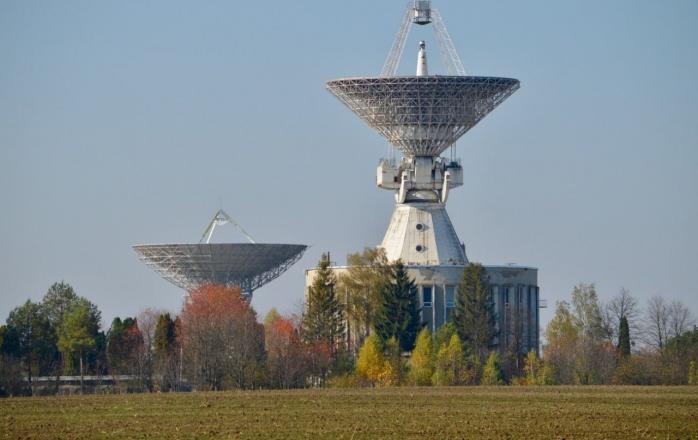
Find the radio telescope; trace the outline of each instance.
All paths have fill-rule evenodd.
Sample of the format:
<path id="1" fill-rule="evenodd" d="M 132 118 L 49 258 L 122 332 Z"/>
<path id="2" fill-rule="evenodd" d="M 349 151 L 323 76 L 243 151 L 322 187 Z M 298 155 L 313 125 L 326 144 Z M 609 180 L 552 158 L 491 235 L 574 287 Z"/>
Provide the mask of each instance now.
<path id="1" fill-rule="evenodd" d="M 205 229 L 200 241 L 195 244 L 153 244 L 133 246 L 140 259 L 169 282 L 188 291 L 210 284 L 239 287 L 246 298 L 251 301 L 253 291 L 277 278 L 301 258 L 308 246 L 293 244 L 270 244 L 256 243 L 248 233 L 223 210 L 219 210 Z M 236 227 L 247 239 L 249 243 L 210 243 L 215 227 L 229 223 Z"/>
<path id="2" fill-rule="evenodd" d="M 421 322 L 433 332 L 451 318 L 456 302 L 457 286 L 462 282 L 464 269 L 468 262 L 465 250 L 445 209 L 450 190 L 463 185 L 463 169 L 452 153 L 450 158 L 440 157 L 444 152 L 519 88 L 519 81 L 511 78 L 467 75 L 439 12 L 426 0 L 416 0 L 407 7 L 403 20 L 381 72 L 378 76 L 336 79 L 327 82 L 326 88 L 370 127 L 383 136 L 392 147 L 400 151 L 402 158 L 398 161 L 393 158 L 381 160 L 377 170 L 376 184 L 380 188 L 393 192 L 395 197 L 394 210 L 381 245 L 389 261 L 401 260 L 418 288 Z M 489 278 L 498 332 L 492 343 L 501 350 L 519 350 L 522 355 L 539 347 L 539 288 L 537 284 L 537 269 L 533 267 L 504 265 L 484 266 Z M 432 25 L 446 71 L 444 76 L 430 73 L 427 61 L 427 44 L 422 40 L 417 47 L 417 64 L 415 75 L 395 75 L 410 31 L 414 25 L 423 26 Z M 311 287 L 318 270 L 306 270 L 306 288 Z M 336 266 L 331 269 L 338 273 L 347 272 L 346 267 Z"/>
<path id="3" fill-rule="evenodd" d="M 441 158 L 441 154 L 515 91 L 519 88 L 519 80 L 509 78 L 466 76 L 464 68 L 438 11 L 431 8 L 431 2 L 418 0 L 409 6 L 380 76 L 332 80 L 326 84 L 329 91 L 402 153 L 402 162 L 383 160 L 377 169 L 377 186 L 395 192 L 397 203 L 389 226 L 381 245 L 390 261 L 400 259 L 407 264 L 434 265 L 462 265 L 467 263 L 466 255 L 446 212 L 445 205 L 450 189 L 463 185 L 462 168 L 458 162 Z M 428 71 L 426 45 L 424 41 L 419 43 L 416 76 L 394 76 L 412 24 L 423 25 L 433 24 L 435 32 L 449 75 L 430 75 Z"/>

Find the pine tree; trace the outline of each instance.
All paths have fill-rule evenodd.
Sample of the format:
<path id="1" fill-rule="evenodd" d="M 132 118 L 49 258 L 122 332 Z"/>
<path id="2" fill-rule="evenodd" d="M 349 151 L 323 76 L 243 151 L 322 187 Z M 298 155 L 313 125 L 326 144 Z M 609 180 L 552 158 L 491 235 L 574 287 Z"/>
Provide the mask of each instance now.
<path id="1" fill-rule="evenodd" d="M 40 305 L 27 301 L 22 305 L 17 307 L 11 311 L 7 319 L 8 332 L 12 333 L 16 347 L 16 354 L 21 360 L 24 366 L 27 379 L 31 383 L 33 373 L 46 374 L 50 360 L 54 358 L 56 347 L 56 338 L 55 331 Z"/>
<path id="2" fill-rule="evenodd" d="M 359 351 L 356 367 L 356 372 L 359 377 L 369 381 L 373 385 L 377 384 L 380 380 L 385 366 L 385 357 L 383 356 L 382 347 L 379 338 L 375 335 L 370 335 L 365 339 L 364 343 Z"/>
<path id="3" fill-rule="evenodd" d="M 69 313 L 73 305 L 77 302 L 79 298 L 71 285 L 63 281 L 51 285 L 42 300 L 41 305 L 48 319 L 55 328 L 59 328 L 65 315 Z"/>
<path id="4" fill-rule="evenodd" d="M 630 356 L 631 346 L 629 330 L 629 326 L 627 318 L 624 316 L 620 318 L 619 331 L 618 350 L 621 357 L 626 357 Z"/>
<path id="5" fill-rule="evenodd" d="M 412 384 L 420 386 L 428 386 L 432 384 L 431 380 L 434 373 L 433 344 L 431 334 L 427 328 L 423 328 L 418 335 L 415 347 L 411 354 L 410 363 L 410 372 L 409 379 Z"/>
<path id="6" fill-rule="evenodd" d="M 159 315 L 154 335 L 154 353 L 157 358 L 162 359 L 171 354 L 176 342 L 175 327 L 175 323 L 169 313 Z"/>
<path id="7" fill-rule="evenodd" d="M 502 385 L 503 383 L 501 369 L 498 358 L 496 352 L 491 352 L 487 360 L 486 364 L 484 368 L 482 380 L 482 385 Z"/>
<path id="8" fill-rule="evenodd" d="M 496 334 L 494 305 L 490 289 L 488 276 L 483 266 L 478 263 L 471 263 L 465 269 L 463 275 L 463 281 L 459 286 L 453 320 L 458 334 L 464 343 L 481 362 L 487 352 L 492 340 Z"/>
<path id="9" fill-rule="evenodd" d="M 410 279 L 403 263 L 399 260 L 393 265 L 391 278 L 386 282 L 382 290 L 383 301 L 376 318 L 375 327 L 376 333 L 384 342 L 392 337 L 397 338 L 401 351 L 411 351 L 414 347 L 416 338 L 420 328 L 420 321 L 417 300 L 417 289 L 414 281 Z"/>
<path id="10" fill-rule="evenodd" d="M 336 278 L 330 267 L 329 258 L 324 254 L 319 263 L 317 272 L 314 280 L 308 291 L 306 307 L 302 322 L 303 337 L 306 343 L 315 344 L 319 343 L 328 345 L 333 360 L 341 350 L 343 345 L 344 327 L 345 323 L 343 309 L 336 292 Z"/>

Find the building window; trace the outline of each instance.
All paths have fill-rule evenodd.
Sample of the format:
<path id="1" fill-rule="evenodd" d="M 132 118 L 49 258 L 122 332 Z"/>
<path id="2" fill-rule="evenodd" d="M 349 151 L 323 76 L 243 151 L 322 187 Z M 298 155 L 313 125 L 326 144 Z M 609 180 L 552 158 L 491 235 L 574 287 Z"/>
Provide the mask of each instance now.
<path id="1" fill-rule="evenodd" d="M 422 303 L 423 307 L 431 307 L 432 305 L 432 288 L 430 287 L 422 287 Z"/>
<path id="2" fill-rule="evenodd" d="M 446 296 L 446 307 L 447 309 L 454 308 L 455 306 L 455 287 L 453 286 L 446 286 L 445 290 Z"/>

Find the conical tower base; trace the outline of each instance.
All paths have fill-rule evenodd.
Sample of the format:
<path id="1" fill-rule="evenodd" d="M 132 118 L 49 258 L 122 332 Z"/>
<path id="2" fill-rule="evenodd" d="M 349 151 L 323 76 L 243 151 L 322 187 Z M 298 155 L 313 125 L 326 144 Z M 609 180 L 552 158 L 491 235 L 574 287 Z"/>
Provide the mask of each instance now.
<path id="1" fill-rule="evenodd" d="M 389 261 L 399 260 L 408 265 L 435 266 L 448 265 L 464 265 L 468 262 L 463 248 L 443 204 L 439 203 L 404 203 L 396 205 L 392 217 L 381 246 L 385 251 Z"/>

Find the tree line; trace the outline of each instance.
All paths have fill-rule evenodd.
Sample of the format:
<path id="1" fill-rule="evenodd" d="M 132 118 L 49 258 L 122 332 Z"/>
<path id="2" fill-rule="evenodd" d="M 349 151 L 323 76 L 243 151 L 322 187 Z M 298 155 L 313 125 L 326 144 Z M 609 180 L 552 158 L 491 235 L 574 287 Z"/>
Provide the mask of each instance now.
<path id="1" fill-rule="evenodd" d="M 545 330 L 546 344 L 543 351 L 545 363 L 551 367 L 554 382 L 564 384 L 620 384 L 665 385 L 696 384 L 696 363 L 698 359 L 698 331 L 694 317 L 688 308 L 679 301 L 669 302 L 658 296 L 650 298 L 644 306 L 623 287 L 618 294 L 605 303 L 599 300 L 594 284 L 580 284 L 574 287 L 570 301 L 557 302 L 555 315 Z"/>
<path id="2" fill-rule="evenodd" d="M 557 384 L 695 384 L 698 355 L 698 334 L 692 314 L 683 304 L 653 297 L 644 309 L 626 289 L 606 303 L 599 301 L 594 285 L 580 284 L 574 288 L 570 300 L 557 303 L 555 315 L 546 328 L 542 357 L 493 344 L 497 335 L 496 316 L 485 267 L 473 262 L 465 268 L 450 321 L 432 334 L 421 322 L 417 288 L 402 262 L 389 263 L 379 248 L 348 256 L 349 268 L 339 276 L 331 269 L 328 256 L 323 255 L 305 298 L 305 307 L 300 315 L 281 315 L 273 308 L 260 324 L 256 313 L 237 288 L 209 285 L 189 292 L 178 316 L 148 308 L 134 317 L 115 318 L 106 332 L 101 329 L 101 314 L 97 307 L 64 282 L 53 284 L 39 303 L 29 301 L 11 311 L 4 326 L 0 326 L 0 395 L 32 394 L 32 377 L 43 376 L 79 375 L 81 379 L 86 375 L 125 377 L 121 391 L 168 391 L 343 386 Z"/>
<path id="3" fill-rule="evenodd" d="M 662 297 L 652 297 L 643 308 L 625 288 L 606 303 L 599 300 L 594 284 L 580 284 L 574 287 L 570 300 L 557 302 L 555 315 L 543 332 L 545 341 L 540 359 L 535 351 L 521 353 L 513 339 L 508 345 L 497 344 L 496 316 L 488 276 L 483 266 L 473 262 L 465 268 L 456 296 L 455 308 L 450 320 L 433 334 L 421 323 L 416 287 L 401 262 L 390 264 L 381 249 L 367 249 L 362 253 L 349 255 L 347 272 L 336 277 L 325 258 L 321 261 L 307 296 L 307 311 L 304 317 L 307 326 L 324 329 L 324 343 L 334 348 L 328 384 L 339 386 L 444 385 L 492 385 L 515 384 L 541 385 L 564 384 L 696 384 L 696 364 L 698 360 L 698 330 L 692 312 L 679 301 L 668 302 Z"/>

